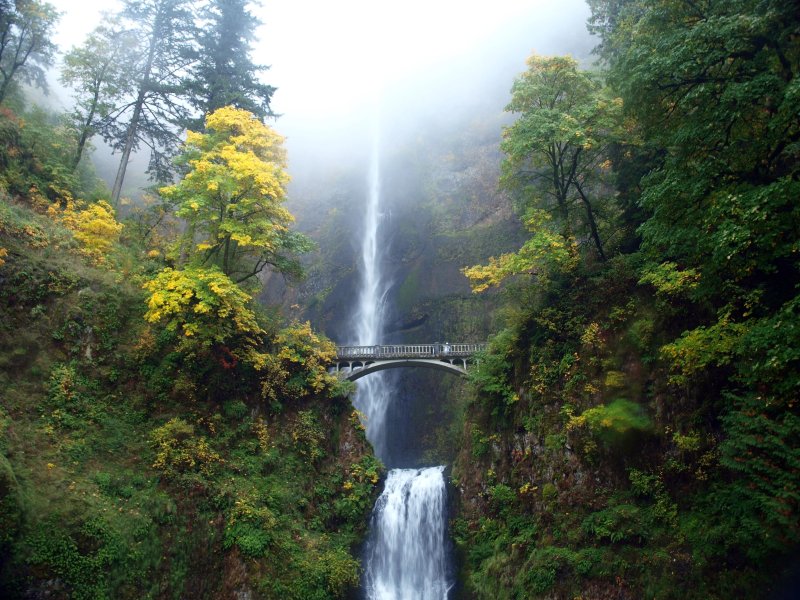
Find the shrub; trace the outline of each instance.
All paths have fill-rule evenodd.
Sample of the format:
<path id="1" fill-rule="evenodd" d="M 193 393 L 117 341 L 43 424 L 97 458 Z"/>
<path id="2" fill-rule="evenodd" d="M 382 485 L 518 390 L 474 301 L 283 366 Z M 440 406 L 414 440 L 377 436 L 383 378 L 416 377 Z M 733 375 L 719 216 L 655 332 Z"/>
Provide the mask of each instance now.
<path id="1" fill-rule="evenodd" d="M 211 475 L 218 464 L 222 462 L 220 455 L 211 448 L 206 438 L 202 436 L 196 437 L 194 433 L 194 427 L 180 418 L 173 418 L 165 424 L 153 430 L 151 434 L 151 442 L 156 451 L 156 459 L 152 465 L 164 475 L 173 478 L 183 473 L 192 472 L 199 472 L 205 475 Z"/>
<path id="2" fill-rule="evenodd" d="M 613 400 L 609 405 L 601 405 L 584 411 L 581 415 L 571 417 L 567 425 L 568 431 L 580 428 L 588 428 L 590 432 L 609 445 L 614 445 L 624 441 L 632 434 L 649 431 L 652 426 L 650 419 L 644 413 L 641 406 L 631 401 L 624 399 Z"/>
<path id="3" fill-rule="evenodd" d="M 325 435 L 319 422 L 315 414 L 309 410 L 299 411 L 292 426 L 291 433 L 292 439 L 299 453 L 313 463 L 326 455 L 321 445 L 325 439 Z"/>

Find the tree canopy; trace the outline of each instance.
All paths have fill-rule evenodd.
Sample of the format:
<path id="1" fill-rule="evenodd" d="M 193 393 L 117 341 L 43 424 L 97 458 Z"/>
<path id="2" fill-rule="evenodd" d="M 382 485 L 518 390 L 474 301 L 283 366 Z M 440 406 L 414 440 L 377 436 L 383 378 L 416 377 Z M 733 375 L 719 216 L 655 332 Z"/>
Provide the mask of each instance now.
<path id="1" fill-rule="evenodd" d="M 205 122 L 205 133 L 189 132 L 180 161 L 189 170 L 178 184 L 160 189 L 160 193 L 175 205 L 177 215 L 189 223 L 182 253 L 191 264 L 217 265 L 223 273 L 240 283 L 258 275 L 268 265 L 288 275 L 298 274 L 301 268 L 291 254 L 307 251 L 311 245 L 305 237 L 288 229 L 293 217 L 283 205 L 289 178 L 285 170 L 285 152 L 282 146 L 283 138 L 248 111 L 225 106 L 209 115 Z"/>
<path id="2" fill-rule="evenodd" d="M 472 280 L 474 291 L 480 291 L 513 275 L 527 273 L 546 279 L 549 269 L 575 263 L 569 258 L 570 250 L 575 254 L 587 241 L 597 259 L 605 260 L 607 242 L 619 211 L 609 199 L 608 181 L 611 169 L 611 148 L 631 135 L 624 127 L 621 99 L 610 95 L 593 75 L 578 68 L 577 61 L 570 57 L 545 57 L 533 54 L 527 61 L 528 69 L 515 80 L 507 111 L 519 114 L 518 120 L 504 130 L 501 148 L 506 155 L 502 165 L 501 186 L 512 193 L 532 237 L 520 251 L 491 259 L 488 265 L 468 268 L 463 271 Z"/>
<path id="3" fill-rule="evenodd" d="M 273 115 L 269 104 L 276 88 L 262 82 L 259 77 L 268 67 L 255 64 L 250 57 L 252 43 L 255 38 L 255 31 L 261 22 L 248 10 L 249 0 L 210 0 L 202 12 L 197 46 L 193 54 L 193 60 L 186 79 L 187 98 L 189 103 L 201 113 L 199 118 L 194 118 L 189 121 L 190 128 L 201 129 L 205 115 L 225 106 L 233 106 L 250 112 L 262 119 Z"/>
<path id="4" fill-rule="evenodd" d="M 50 3 L 33 0 L 0 0 L 0 103 L 4 100 L 13 84 L 19 80 L 47 91 L 45 71 L 51 64 L 56 48 L 50 38 L 51 31 L 60 15 Z"/>
<path id="5" fill-rule="evenodd" d="M 138 44 L 132 32 L 124 30 L 119 22 L 112 22 L 102 25 L 90 34 L 82 45 L 74 47 L 65 55 L 61 75 L 62 82 L 73 87 L 75 91 L 75 106 L 71 115 L 71 120 L 76 130 L 77 143 L 73 161 L 75 168 L 80 162 L 86 145 L 94 135 L 112 127 L 113 120 L 118 117 L 117 111 L 121 110 L 125 97 L 132 93 L 133 85 L 131 77 L 136 65 Z"/>
<path id="6" fill-rule="evenodd" d="M 141 42 L 136 54 L 139 58 L 132 73 L 128 74 L 133 82 L 130 96 L 117 110 L 115 116 L 103 130 L 104 139 L 116 150 L 121 152 L 120 163 L 112 190 L 113 204 L 119 201 L 131 153 L 143 144 L 149 148 L 150 156 L 148 171 L 156 181 L 167 181 L 173 173 L 172 157 L 179 144 L 178 126 L 187 117 L 187 109 L 182 100 L 185 91 L 181 81 L 188 63 L 196 32 L 192 3 L 184 0 L 125 0 L 122 18 L 134 38 Z"/>

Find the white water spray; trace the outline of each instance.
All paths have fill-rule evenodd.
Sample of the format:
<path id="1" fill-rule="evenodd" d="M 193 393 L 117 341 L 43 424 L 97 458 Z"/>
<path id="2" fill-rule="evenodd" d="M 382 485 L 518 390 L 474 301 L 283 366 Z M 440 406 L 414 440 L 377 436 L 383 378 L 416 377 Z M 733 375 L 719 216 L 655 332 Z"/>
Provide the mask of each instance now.
<path id="1" fill-rule="evenodd" d="M 389 472 L 384 490 L 375 505 L 365 560 L 365 589 L 368 600 L 446 600 L 450 585 L 447 571 L 444 466 L 421 469 L 394 469 Z M 358 345 L 373 345 L 382 343 L 387 286 L 382 276 L 381 200 L 379 120 L 376 115 L 369 175 L 369 188 L 361 257 L 362 283 L 354 328 Z M 391 389 L 381 372 L 360 379 L 354 405 L 364 416 L 367 436 L 378 458 L 387 461 L 386 416 Z"/>
<path id="2" fill-rule="evenodd" d="M 365 578 L 368 598 L 379 600 L 446 600 L 449 587 L 446 576 L 447 562 L 444 548 L 446 540 L 444 466 L 422 469 L 394 469 L 389 473 L 384 490 L 374 508 L 371 526 L 373 534 L 367 558 Z"/>

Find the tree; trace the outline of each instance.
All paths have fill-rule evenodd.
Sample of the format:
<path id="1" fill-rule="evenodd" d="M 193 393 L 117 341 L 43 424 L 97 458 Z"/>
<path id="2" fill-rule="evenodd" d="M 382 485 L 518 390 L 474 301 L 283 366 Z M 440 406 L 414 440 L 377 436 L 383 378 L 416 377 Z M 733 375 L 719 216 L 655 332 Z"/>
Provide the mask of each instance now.
<path id="1" fill-rule="evenodd" d="M 488 265 L 465 268 L 463 272 L 471 280 L 474 292 L 481 291 L 516 274 L 534 274 L 543 282 L 553 270 L 570 268 L 575 265 L 580 236 L 587 234 L 599 260 L 606 260 L 606 246 L 602 228 L 612 222 L 618 210 L 606 195 L 605 180 L 610 172 L 610 149 L 627 135 L 622 118 L 622 100 L 610 97 L 590 74 L 579 70 L 576 61 L 569 57 L 544 57 L 533 55 L 527 61 L 528 69 L 516 79 L 512 88 L 512 98 L 505 110 L 521 114 L 514 124 L 505 129 L 501 146 L 506 155 L 502 165 L 501 185 L 515 195 L 521 208 L 525 225 L 532 235 L 519 251 L 491 259 Z"/>
<path id="2" fill-rule="evenodd" d="M 528 70 L 516 79 L 512 88 L 512 98 L 506 110 L 520 114 L 518 120 L 505 130 L 501 148 L 507 154 L 503 166 L 503 185 L 510 190 L 521 190 L 526 204 L 554 213 L 566 238 L 575 234 L 581 225 L 574 208 L 575 203 L 582 205 L 583 217 L 598 255 L 604 261 L 606 256 L 598 222 L 599 199 L 590 197 L 597 189 L 600 177 L 607 164 L 609 147 L 621 133 L 621 99 L 605 96 L 600 85 L 589 73 L 579 70 L 576 61 L 569 57 L 544 57 L 533 55 L 527 60 Z"/>
<path id="3" fill-rule="evenodd" d="M 631 0 L 624 3 L 594 1 L 595 14 L 606 24 L 603 55 L 610 67 L 609 81 L 624 98 L 626 108 L 638 121 L 648 144 L 660 151 L 652 172 L 641 180 L 641 203 L 652 215 L 641 227 L 643 249 L 649 262 L 642 281 L 654 281 L 666 272 L 673 281 L 692 280 L 686 291 L 700 323 L 661 349 L 680 382 L 688 382 L 713 370 L 726 374 L 720 395 L 725 433 L 720 462 L 742 478 L 733 478 L 728 496 L 760 515 L 759 528 L 764 538 L 743 549 L 750 555 L 799 541 L 800 490 L 796 475 L 800 457 L 800 417 L 796 400 L 800 377 L 800 263 L 797 252 L 800 245 L 800 97 L 798 91 L 800 56 L 796 3 L 773 0 L 711 0 L 687 2 Z"/>
<path id="4" fill-rule="evenodd" d="M 182 100 L 185 93 L 182 83 L 191 58 L 195 29 L 192 0 L 126 0 L 122 18 L 130 24 L 131 35 L 143 42 L 138 51 L 140 59 L 131 78 L 134 82 L 133 93 L 128 103 L 119 108 L 102 132 L 105 139 L 116 150 L 121 151 L 120 163 L 112 190 L 112 203 L 118 203 L 131 153 L 143 144 L 150 149 L 149 173 L 156 181 L 166 181 L 173 172 L 171 158 L 179 144 L 178 125 L 186 120 L 187 110 Z"/>
<path id="5" fill-rule="evenodd" d="M 310 250 L 310 242 L 303 236 L 288 229 L 293 217 L 283 204 L 288 176 L 285 171 L 285 154 L 282 144 L 283 138 L 249 112 L 226 106 L 209 115 L 205 122 L 206 133 L 188 132 L 185 149 L 179 161 L 189 169 L 179 184 L 160 189 L 160 193 L 177 207 L 177 215 L 188 223 L 184 252 L 189 264 L 215 265 L 239 284 L 256 276 L 268 265 L 288 275 L 300 273 L 299 264 L 289 255 Z"/>
<path id="6" fill-rule="evenodd" d="M 47 91 L 45 69 L 52 64 L 52 58 L 56 48 L 50 39 L 51 30 L 59 18 L 59 14 L 51 4 L 34 0 L 0 0 L 0 103 L 4 100 L 13 82 L 19 79 Z"/>
<path id="7" fill-rule="evenodd" d="M 248 10 L 249 0 L 211 0 L 203 13 L 203 23 L 200 28 L 196 53 L 186 84 L 189 102 L 201 115 L 189 121 L 189 126 L 194 129 L 201 129 L 205 115 L 225 106 L 232 106 L 249 111 L 261 119 L 273 115 L 269 104 L 275 88 L 259 81 L 259 76 L 267 67 L 254 64 L 250 57 L 255 30 L 260 23 Z"/>
<path id="8" fill-rule="evenodd" d="M 552 219 L 544 210 L 529 210 L 523 220 L 526 229 L 530 232 L 531 236 L 518 251 L 505 254 L 498 257 L 490 257 L 488 265 L 478 265 L 462 269 L 463 274 L 469 279 L 473 293 L 481 292 L 493 286 L 498 286 L 505 280 L 515 275 L 527 274 L 536 276 L 540 284 L 546 281 L 552 272 L 569 270 L 576 264 L 577 250 L 574 240 L 567 239 L 552 227 Z"/>
<path id="9" fill-rule="evenodd" d="M 264 333 L 248 305 L 252 297 L 242 290 L 217 268 L 190 267 L 179 270 L 165 268 L 154 278 L 144 284 L 144 288 L 150 292 L 145 319 L 152 323 L 163 322 L 167 330 L 180 335 L 181 339 L 179 346 L 182 350 L 206 353 L 212 350 L 215 346 L 240 347 L 245 351 L 258 345 L 258 337 Z"/>
<path id="10" fill-rule="evenodd" d="M 118 23 L 110 23 L 97 28 L 80 47 L 74 47 L 65 55 L 61 75 L 61 82 L 75 88 L 75 105 L 71 118 L 77 133 L 77 142 L 73 161 L 74 169 L 78 166 L 87 142 L 107 124 L 111 116 L 118 108 L 125 96 L 131 93 L 131 73 L 135 71 L 136 56 L 134 51 L 137 45 L 131 31 L 123 31 Z"/>

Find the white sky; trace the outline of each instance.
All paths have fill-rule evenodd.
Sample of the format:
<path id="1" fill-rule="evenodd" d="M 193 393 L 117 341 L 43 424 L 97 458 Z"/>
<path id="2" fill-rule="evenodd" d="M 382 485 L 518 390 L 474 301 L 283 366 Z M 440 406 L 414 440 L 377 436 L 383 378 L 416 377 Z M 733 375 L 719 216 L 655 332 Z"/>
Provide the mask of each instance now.
<path id="1" fill-rule="evenodd" d="M 568 21 L 583 31 L 587 10 L 583 0 L 408 0 L 388 2 L 384 0 L 262 0 L 261 7 L 254 10 L 264 23 L 259 33 L 260 40 L 254 51 L 254 62 L 271 65 L 264 79 L 279 88 L 272 107 L 277 113 L 312 116 L 341 113 L 344 109 L 357 109 L 377 87 L 409 76 L 418 71 L 450 60 L 497 32 L 535 14 L 536 30 L 547 31 L 554 23 Z M 79 42 L 101 21 L 101 12 L 119 8 L 118 0 L 47 0 L 63 13 L 54 39 L 64 51 Z M 524 68 L 524 55 L 519 57 L 520 71 Z"/>

